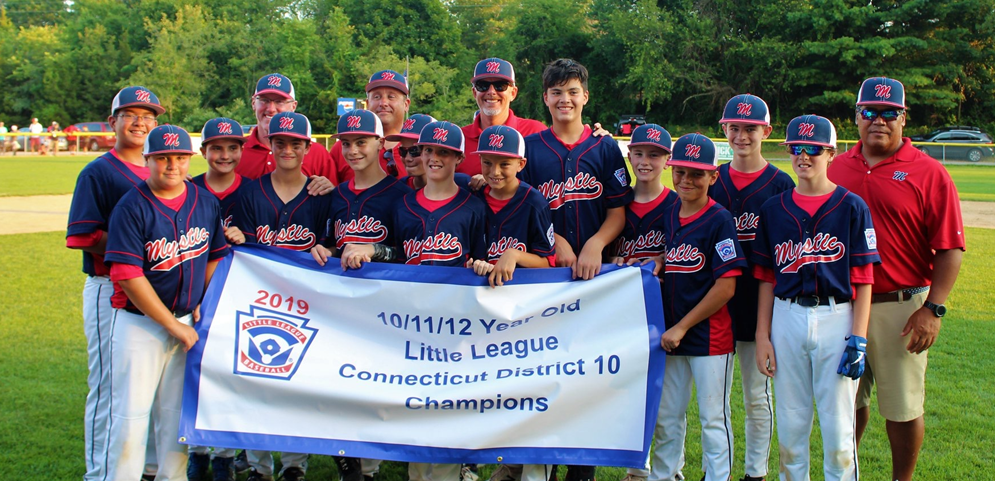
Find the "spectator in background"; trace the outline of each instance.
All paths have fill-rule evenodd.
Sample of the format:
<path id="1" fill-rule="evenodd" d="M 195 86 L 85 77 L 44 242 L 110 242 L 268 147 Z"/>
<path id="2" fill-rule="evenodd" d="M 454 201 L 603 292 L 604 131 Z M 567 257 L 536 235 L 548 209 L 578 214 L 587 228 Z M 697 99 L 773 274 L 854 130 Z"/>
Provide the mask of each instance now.
<path id="1" fill-rule="evenodd" d="M 29 131 L 32 135 L 30 137 L 30 152 L 36 152 L 39 150 L 41 143 L 41 139 L 40 134 L 44 131 L 44 127 L 40 124 L 37 118 L 32 118 L 32 122 L 29 126 Z"/>
<path id="2" fill-rule="evenodd" d="M 7 148 L 8 138 L 2 134 L 8 134 L 8 130 L 4 123 L 5 122 L 0 121 L 0 154 L 6 152 Z"/>
<path id="3" fill-rule="evenodd" d="M 9 138 L 8 143 L 9 149 L 15 156 L 17 152 L 21 147 L 18 141 L 18 136 L 13 136 Z M 17 133 L 19 129 L 17 125 L 13 124 L 10 129 L 10 133 Z"/>
<path id="4" fill-rule="evenodd" d="M 73 124 L 72 124 L 62 131 L 67 134 L 66 141 L 67 139 L 67 148 L 71 153 L 71 155 L 75 155 L 76 151 L 79 149 L 77 144 L 78 138 L 74 133 L 80 130 Z"/>

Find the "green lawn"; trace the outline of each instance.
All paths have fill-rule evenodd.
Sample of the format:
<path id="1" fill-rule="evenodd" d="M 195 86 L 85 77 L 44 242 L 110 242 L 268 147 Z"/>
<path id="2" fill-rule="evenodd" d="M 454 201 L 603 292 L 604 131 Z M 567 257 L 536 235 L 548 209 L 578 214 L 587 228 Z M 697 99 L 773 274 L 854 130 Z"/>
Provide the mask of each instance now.
<path id="1" fill-rule="evenodd" d="M 0 345 L 4 346 L 0 367 L 0 479 L 39 480 L 79 479 L 83 471 L 83 405 L 86 393 L 86 353 L 80 318 L 80 293 L 84 277 L 79 271 L 79 254 L 64 248 L 64 234 L 59 232 L 0 236 L 0 329 Z M 928 377 L 927 434 L 917 473 L 917 479 L 974 479 L 991 469 L 991 446 L 995 445 L 995 418 L 991 414 L 995 399 L 991 376 L 995 369 L 995 332 L 990 308 L 995 302 L 990 273 L 995 271 L 995 230 L 968 228 L 968 250 L 957 286 L 948 303 L 950 310 L 937 345 L 931 351 Z M 882 419 L 875 414 L 862 447 L 860 465 L 868 479 L 885 479 L 890 471 L 890 458 Z M 687 443 L 687 466 L 684 473 L 690 481 L 699 479 L 700 441 L 696 410 L 692 402 Z M 737 376 L 732 396 L 737 458 L 734 480 L 742 477 L 743 429 L 742 396 Z M 334 463 L 327 457 L 312 457 L 310 479 L 335 479 Z M 401 463 L 386 463 L 379 481 L 407 481 L 406 470 Z M 813 432 L 813 480 L 822 480 L 819 430 Z M 603 468 L 598 470 L 600 481 L 617 481 L 625 475 L 621 468 Z M 771 472 L 776 474 L 778 463 L 776 448 L 770 463 Z"/>

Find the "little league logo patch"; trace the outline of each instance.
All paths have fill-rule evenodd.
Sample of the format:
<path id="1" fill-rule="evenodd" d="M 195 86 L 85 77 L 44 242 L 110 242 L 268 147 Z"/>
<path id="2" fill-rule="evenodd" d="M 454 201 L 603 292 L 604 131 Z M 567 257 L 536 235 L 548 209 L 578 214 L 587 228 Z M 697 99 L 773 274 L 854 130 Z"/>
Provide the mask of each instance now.
<path id="1" fill-rule="evenodd" d="M 504 136 L 497 134 L 490 134 L 489 139 L 488 146 L 495 148 L 502 148 L 503 146 Z"/>
<path id="2" fill-rule="evenodd" d="M 164 145 L 170 147 L 179 147 L 180 144 L 179 139 L 179 133 L 163 133 L 163 139 Z"/>
<path id="3" fill-rule="evenodd" d="M 814 136 L 815 132 L 815 124 L 809 123 L 800 123 L 798 127 L 798 136 L 803 137 L 808 137 L 810 138 Z"/>
<path id="4" fill-rule="evenodd" d="M 280 87 L 282 82 L 281 78 L 278 76 L 270 76 L 267 80 L 267 85 L 270 86 L 276 87 Z"/>
<path id="5" fill-rule="evenodd" d="M 692 158 L 696 159 L 700 158 L 701 146 L 693 144 L 689 144 L 685 146 L 685 156 L 688 158 Z"/>
<path id="6" fill-rule="evenodd" d="M 135 92 L 136 98 L 139 102 L 151 102 L 151 93 L 146 90 L 138 90 Z"/>
<path id="7" fill-rule="evenodd" d="M 620 185 L 624 186 L 629 185 L 626 176 L 626 168 L 618 168 L 614 173 L 615 178 L 617 179 Z"/>
<path id="8" fill-rule="evenodd" d="M 875 87 L 875 96 L 879 98 L 884 98 L 886 99 L 891 97 L 891 92 L 892 86 L 885 84 L 876 84 Z"/>
<path id="9" fill-rule="evenodd" d="M 876 250 L 876 234 L 874 228 L 869 228 L 864 230 L 865 241 L 868 249 L 872 250 Z"/>
<path id="10" fill-rule="evenodd" d="M 732 239 L 728 238 L 717 243 L 715 246 L 716 251 L 721 259 L 725 262 L 728 262 L 736 257 L 736 252 L 734 244 Z"/>
<path id="11" fill-rule="evenodd" d="M 232 124 L 228 122 L 220 122 L 218 125 L 218 130 L 220 134 L 232 134 L 233 131 Z"/>
<path id="12" fill-rule="evenodd" d="M 489 73 L 498 73 L 500 70 L 500 64 L 497 62 L 495 62 L 491 61 L 493 62 L 488 62 L 486 65 L 486 72 Z"/>
<path id="13" fill-rule="evenodd" d="M 279 127 L 280 129 L 289 130 L 293 129 L 294 119 L 291 117 L 280 117 Z"/>
<path id="14" fill-rule="evenodd" d="M 442 142 L 446 142 L 448 135 L 448 130 L 444 128 L 437 128 L 439 127 L 433 129 L 433 139 Z"/>
<path id="15" fill-rule="evenodd" d="M 742 102 L 737 104 L 737 115 L 747 116 L 751 115 L 752 108 L 752 104 L 746 102 Z"/>
<path id="16" fill-rule="evenodd" d="M 234 368 L 234 374 L 239 375 L 263 377 L 282 380 L 290 380 L 299 368 L 308 348 L 316 335 L 317 329 L 307 327 L 308 319 L 250 305 L 249 312 L 236 311 L 236 348 Z"/>
<path id="17" fill-rule="evenodd" d="M 347 118 L 347 127 L 350 128 L 360 128 L 361 126 L 361 117 L 357 115 L 355 116 L 351 116 Z"/>

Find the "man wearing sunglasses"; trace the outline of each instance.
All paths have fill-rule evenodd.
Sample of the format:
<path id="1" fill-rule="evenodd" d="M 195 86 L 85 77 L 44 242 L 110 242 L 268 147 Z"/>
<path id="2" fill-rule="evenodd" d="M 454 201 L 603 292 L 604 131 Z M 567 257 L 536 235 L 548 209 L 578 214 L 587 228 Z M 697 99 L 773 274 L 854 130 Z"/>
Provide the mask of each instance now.
<path id="1" fill-rule="evenodd" d="M 497 58 L 487 58 L 478 62 L 474 70 L 471 89 L 479 110 L 472 122 L 462 128 L 466 143 L 466 159 L 457 167 L 457 171 L 472 176 L 482 173 L 479 155 L 474 153 L 477 149 L 481 133 L 486 128 L 497 125 L 505 125 L 518 131 L 524 137 L 547 129 L 540 121 L 518 118 L 510 108 L 510 104 L 517 96 L 518 88 L 515 84 L 515 75 L 513 66 L 507 61 Z"/>
<path id="2" fill-rule="evenodd" d="M 876 382 L 879 413 L 885 418 L 893 459 L 892 479 L 903 481 L 912 479 L 924 435 L 924 387 L 928 348 L 936 341 L 946 309 L 944 304 L 957 278 L 965 245 L 959 198 L 950 176 L 940 163 L 917 150 L 902 133 L 907 119 L 904 87 L 898 80 L 875 76 L 864 81 L 858 93 L 856 119 L 860 140 L 852 149 L 838 156 L 828 171 L 829 179 L 857 194 L 870 206 L 881 264 L 875 265 L 871 312 L 867 337 L 867 369 L 861 379 L 857 394 L 856 431 L 858 444 L 870 417 L 870 392 Z"/>

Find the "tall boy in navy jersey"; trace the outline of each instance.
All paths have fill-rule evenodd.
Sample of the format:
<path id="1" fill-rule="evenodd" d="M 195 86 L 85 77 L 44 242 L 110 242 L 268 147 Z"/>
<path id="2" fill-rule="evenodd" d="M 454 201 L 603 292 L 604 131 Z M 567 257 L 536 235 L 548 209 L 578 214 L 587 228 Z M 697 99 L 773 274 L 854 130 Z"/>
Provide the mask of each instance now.
<path id="1" fill-rule="evenodd" d="M 702 433 L 703 469 L 706 481 L 726 481 L 731 477 L 733 436 L 729 395 L 731 390 L 733 339 L 731 322 L 726 304 L 735 292 L 736 278 L 747 265 L 737 240 L 735 224 L 730 213 L 707 196 L 708 188 L 717 181 L 717 153 L 713 143 L 701 134 L 686 134 L 675 142 L 671 159 L 666 163 L 671 166 L 674 187 L 680 198 L 668 211 L 665 221 L 665 233 L 667 245 L 663 300 L 666 331 L 661 337 L 661 345 L 668 354 L 655 438 L 655 451 L 651 474 L 653 480 L 671 480 L 679 475 L 683 466 L 687 408 L 693 380 L 696 389 Z"/>
<path id="2" fill-rule="evenodd" d="M 619 237 L 613 245 L 613 261 L 618 265 L 655 262 L 654 274 L 658 274 L 664 265 L 665 241 L 663 220 L 667 211 L 677 200 L 677 194 L 662 184 L 661 177 L 671 156 L 672 138 L 667 130 L 656 124 L 646 124 L 636 128 L 632 133 L 628 157 L 636 179 L 633 201 L 625 207 L 625 223 Z M 649 471 L 630 469 L 628 473 L 630 478 L 645 478 Z"/>
<path id="3" fill-rule="evenodd" d="M 558 266 L 571 267 L 574 278 L 590 279 L 599 273 L 605 254 L 604 250 L 620 233 L 625 220 L 624 208 L 633 198 L 629 177 L 618 144 L 610 137 L 592 137 L 591 130 L 583 124 L 582 111 L 589 98 L 587 87 L 588 71 L 583 65 L 568 59 L 558 59 L 547 66 L 543 74 L 543 98 L 552 116 L 551 129 L 527 136 L 525 157 L 530 159 L 518 177 L 540 191 L 548 201 L 553 215 Z M 575 481 L 581 481 L 594 477 L 592 470 Z"/>
<path id="4" fill-rule="evenodd" d="M 218 199 L 220 206 L 220 214 L 226 240 L 231 244 L 243 244 L 245 239 L 241 232 L 232 222 L 235 207 L 239 200 L 238 193 L 244 179 L 235 171 L 240 160 L 242 152 L 242 147 L 246 140 L 240 124 L 232 119 L 220 117 L 207 121 L 202 129 L 202 141 L 200 150 L 208 164 L 207 172 L 193 178 L 190 182 L 212 193 Z M 191 446 L 187 473 L 188 481 L 206 481 L 209 467 L 213 472 L 215 481 L 234 481 L 235 475 L 233 464 L 236 449 L 215 447 L 212 453 L 208 446 Z"/>
<path id="5" fill-rule="evenodd" d="M 761 152 L 763 140 L 769 137 L 772 130 L 767 104 L 759 97 L 747 93 L 732 97 L 726 104 L 720 123 L 733 153 L 732 162 L 719 166 L 717 182 L 708 190 L 711 198 L 730 211 L 736 221 L 739 242 L 749 263 L 760 218 L 760 208 L 768 198 L 795 187 L 789 175 L 767 162 Z M 733 330 L 742 377 L 745 412 L 745 475 L 742 481 L 761 481 L 767 473 L 773 424 L 773 406 L 769 379 L 754 368 L 756 348 L 755 340 L 758 282 L 753 276 L 750 268 L 737 279 L 736 294 L 729 303 L 729 313 L 733 320 Z"/>
<path id="6" fill-rule="evenodd" d="M 143 153 L 147 133 L 157 125 L 156 116 L 165 112 L 156 95 L 144 87 L 134 86 L 121 89 L 112 100 L 112 111 L 108 121 L 116 136 L 115 147 L 88 164 L 79 174 L 70 209 L 66 243 L 66 247 L 82 250 L 83 272 L 88 275 L 83 290 L 83 330 L 87 340 L 88 372 L 87 382 L 89 389 L 85 404 L 84 427 L 86 481 L 104 480 L 106 461 L 106 437 L 110 403 L 110 333 L 112 316 L 111 297 L 113 292 L 108 269 L 103 263 L 109 222 L 112 211 L 122 196 L 147 179 L 148 171 Z M 150 449 L 148 462 L 155 467 L 155 451 Z"/>
<path id="7" fill-rule="evenodd" d="M 245 185 L 241 194 L 241 200 L 236 210 L 235 222 L 249 243 L 255 243 L 300 251 L 307 251 L 324 240 L 325 228 L 330 215 L 331 199 L 329 195 L 311 196 L 308 192 L 308 186 L 312 181 L 302 171 L 302 163 L 310 147 L 311 137 L 311 126 L 306 116 L 292 112 L 280 112 L 271 119 L 269 127 L 269 136 L 277 169 Z M 271 453 L 266 451 L 247 450 L 247 458 L 252 468 L 248 480 L 262 480 L 273 475 L 274 463 Z M 283 466 L 280 474 L 286 479 L 303 479 L 307 466 L 307 454 L 283 452 L 281 458 Z"/>
<path id="8" fill-rule="evenodd" d="M 192 150 L 189 135 L 181 128 L 167 125 L 152 129 L 147 136 L 144 151 L 149 169 L 148 179 L 124 195 L 111 216 L 105 257 L 115 289 L 112 302 L 115 308 L 110 342 L 111 396 L 111 417 L 108 426 L 108 461 L 105 475 L 108 480 L 135 480 L 142 476 L 150 421 L 154 421 L 158 466 L 157 479 L 186 479 L 187 447 L 177 443 L 185 357 L 184 353 L 198 341 L 198 335 L 192 327 L 200 302 L 218 261 L 229 252 L 223 236 L 217 200 L 204 190 L 185 182 Z"/>
<path id="9" fill-rule="evenodd" d="M 836 152 L 836 131 L 829 119 L 814 115 L 802 115 L 788 123 L 786 141 L 799 184 L 795 189 L 772 198 L 763 204 L 761 222 L 753 254 L 760 283 L 756 359 L 759 371 L 774 378 L 782 479 L 808 479 L 810 470 L 809 442 L 813 419 L 813 399 L 818 410 L 824 450 L 823 468 L 825 480 L 859 480 L 855 432 L 857 379 L 863 374 L 873 283 L 873 264 L 880 262 L 869 208 L 861 198 L 829 180 L 827 172 Z"/>
<path id="10" fill-rule="evenodd" d="M 516 177 L 528 161 L 524 158 L 524 140 L 518 131 L 502 125 L 489 127 L 481 133 L 479 147 L 474 153 L 478 155 L 481 163 L 481 172 L 488 185 L 477 194 L 488 204 L 486 228 L 487 256 L 483 259 L 475 259 L 473 266 L 477 275 L 487 275 L 490 286 L 499 286 L 512 279 L 515 267 L 548 267 L 555 262 L 555 242 L 551 217 L 548 204 L 539 192 Z"/>
<path id="11" fill-rule="evenodd" d="M 469 266 L 474 259 L 481 259 L 486 255 L 485 232 L 485 204 L 466 190 L 458 187 L 454 180 L 455 166 L 464 159 L 464 142 L 462 130 L 450 122 L 438 121 L 427 124 L 421 131 L 417 145 L 422 148 L 422 159 L 427 183 L 423 189 L 405 195 L 396 212 L 395 223 L 397 238 L 405 263 L 442 266 Z"/>

